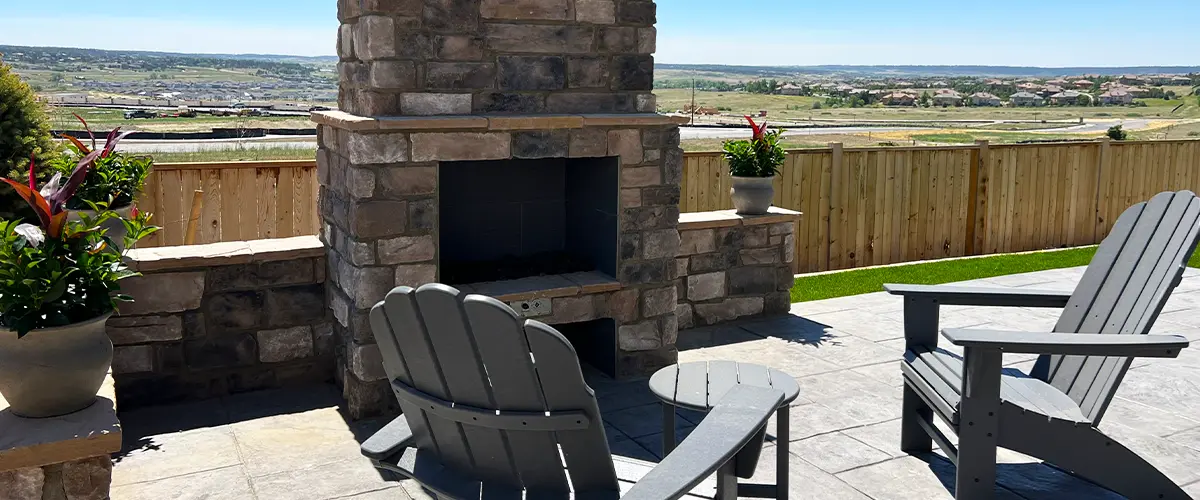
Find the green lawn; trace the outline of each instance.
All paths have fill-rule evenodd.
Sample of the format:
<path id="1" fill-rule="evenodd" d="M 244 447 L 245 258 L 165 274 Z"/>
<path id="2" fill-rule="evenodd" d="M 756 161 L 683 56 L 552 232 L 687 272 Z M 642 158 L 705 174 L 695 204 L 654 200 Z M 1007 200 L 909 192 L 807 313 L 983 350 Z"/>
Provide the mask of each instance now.
<path id="1" fill-rule="evenodd" d="M 242 149 L 215 150 L 199 152 L 164 152 L 148 154 L 158 163 L 201 162 L 261 161 L 266 160 L 314 160 L 316 153 L 316 146 L 314 142 L 311 148 L 303 147 L 246 148 Z"/>
<path id="2" fill-rule="evenodd" d="M 940 284 L 1005 275 L 1087 265 L 1098 247 L 1091 246 L 1059 251 L 1021 254 L 998 255 L 985 257 L 922 263 L 907 265 L 856 270 L 801 277 L 797 278 L 791 292 L 792 302 L 803 302 L 882 291 L 883 283 L 925 284 Z M 1191 267 L 1200 268 L 1200 252 L 1188 262 Z"/>

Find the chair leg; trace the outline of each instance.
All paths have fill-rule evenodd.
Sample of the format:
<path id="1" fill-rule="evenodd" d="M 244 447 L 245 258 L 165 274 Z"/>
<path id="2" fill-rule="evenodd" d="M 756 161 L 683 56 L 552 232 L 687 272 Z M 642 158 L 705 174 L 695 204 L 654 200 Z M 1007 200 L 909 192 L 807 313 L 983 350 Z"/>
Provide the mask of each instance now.
<path id="1" fill-rule="evenodd" d="M 932 439 L 919 423 L 921 419 L 932 425 L 933 411 L 906 382 L 903 391 L 903 399 L 901 433 L 901 450 L 910 454 L 928 453 L 932 451 Z"/>
<path id="2" fill-rule="evenodd" d="M 993 498 L 995 488 L 997 447 L 995 438 L 985 433 L 972 433 L 962 429 L 959 438 L 959 446 L 958 461 L 956 471 L 955 494 L 956 500 L 972 500 Z"/>
<path id="3" fill-rule="evenodd" d="M 781 500 L 788 500 L 789 496 L 790 465 L 790 408 L 786 403 L 777 412 L 776 462 L 776 499 Z"/>
<path id="4" fill-rule="evenodd" d="M 662 458 L 665 458 L 668 454 L 672 452 L 676 445 L 675 426 L 675 407 L 668 403 L 662 401 L 662 426 L 663 430 L 662 443 Z"/>
<path id="5" fill-rule="evenodd" d="M 964 380 L 963 397 L 959 405 L 958 446 L 955 493 L 956 499 L 961 500 L 992 499 L 995 493 L 997 448 L 999 437 L 1001 368 L 1002 356 L 998 350 L 983 350 L 967 347 L 964 354 Z"/>

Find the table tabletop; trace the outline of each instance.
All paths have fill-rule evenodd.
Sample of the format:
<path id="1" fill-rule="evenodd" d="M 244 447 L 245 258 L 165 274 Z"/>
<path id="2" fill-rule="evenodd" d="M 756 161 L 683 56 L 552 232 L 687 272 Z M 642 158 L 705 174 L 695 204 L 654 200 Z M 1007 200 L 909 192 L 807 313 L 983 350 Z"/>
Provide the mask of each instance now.
<path id="1" fill-rule="evenodd" d="M 799 396 L 799 387 L 794 378 L 779 370 L 755 364 L 732 361 L 702 361 L 677 364 L 666 367 L 654 373 L 649 382 L 650 389 L 658 398 L 675 406 L 700 411 L 706 411 L 712 409 L 731 387 L 738 385 L 745 385 L 772 388 L 782 391 L 785 396 L 781 405 L 788 405 Z"/>

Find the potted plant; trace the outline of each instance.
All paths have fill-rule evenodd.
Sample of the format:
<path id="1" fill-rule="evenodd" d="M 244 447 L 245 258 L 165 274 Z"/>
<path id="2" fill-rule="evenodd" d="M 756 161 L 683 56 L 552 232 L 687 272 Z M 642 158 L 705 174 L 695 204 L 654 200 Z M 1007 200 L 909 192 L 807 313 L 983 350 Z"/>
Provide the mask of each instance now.
<path id="1" fill-rule="evenodd" d="M 90 406 L 111 365 L 113 348 L 104 327 L 118 302 L 132 299 L 119 293 L 119 281 L 138 274 L 127 267 L 112 237 L 103 226 L 114 220 L 124 228 L 123 248 L 129 248 L 158 229 L 147 224 L 150 215 L 133 209 L 127 219 L 110 210 L 99 210 L 94 217 L 86 214 L 72 220 L 66 206 L 101 153 L 97 151 L 86 154 L 63 185 L 60 173 L 37 192 L 32 159 L 28 185 L 4 179 L 36 213 L 38 225 L 0 220 L 0 391 L 14 414 L 27 417 L 47 417 L 71 413 Z"/>
<path id="2" fill-rule="evenodd" d="M 767 213 L 774 197 L 774 179 L 786 157 L 784 150 L 779 143 L 783 130 L 767 131 L 765 122 L 761 125 L 756 124 L 751 117 L 746 116 L 754 132 L 750 140 L 726 141 L 723 146 L 724 156 L 728 163 L 732 177 L 731 198 L 738 214 L 749 215 L 759 215 Z"/>
<path id="3" fill-rule="evenodd" d="M 109 132 L 104 145 L 74 196 L 66 201 L 66 208 L 71 211 L 72 220 L 80 220 L 82 216 L 97 217 L 100 212 L 107 210 L 115 211 L 121 218 L 110 218 L 103 223 L 114 242 L 122 242 L 124 229 L 119 220 L 129 218 L 134 201 L 141 190 L 154 162 L 149 156 L 128 155 L 115 150 L 119 142 L 133 132 L 120 133 L 119 127 Z M 97 149 L 96 138 L 83 118 L 76 114 L 76 118 L 82 123 L 91 140 L 91 147 L 86 146 L 79 138 L 64 134 L 63 137 L 69 141 L 66 154 L 50 162 L 53 171 L 69 176 L 79 161 Z"/>

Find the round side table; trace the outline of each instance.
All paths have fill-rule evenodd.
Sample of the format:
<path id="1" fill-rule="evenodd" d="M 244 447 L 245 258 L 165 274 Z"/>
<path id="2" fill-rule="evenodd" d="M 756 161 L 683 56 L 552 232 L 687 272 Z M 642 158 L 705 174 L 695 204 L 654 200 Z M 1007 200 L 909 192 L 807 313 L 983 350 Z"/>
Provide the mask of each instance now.
<path id="1" fill-rule="evenodd" d="M 684 363 L 666 367 L 654 373 L 649 382 L 650 390 L 662 401 L 663 415 L 663 457 L 675 448 L 675 407 L 704 412 L 709 411 L 716 405 L 729 389 L 736 385 L 746 385 L 778 389 L 784 393 L 784 399 L 777 411 L 777 485 L 760 485 L 744 484 L 738 486 L 739 496 L 775 498 L 786 500 L 788 496 L 789 424 L 789 404 L 799 396 L 799 387 L 794 378 L 778 370 L 755 364 L 730 361 L 709 361 Z M 751 463 L 749 471 L 754 471 Z"/>

